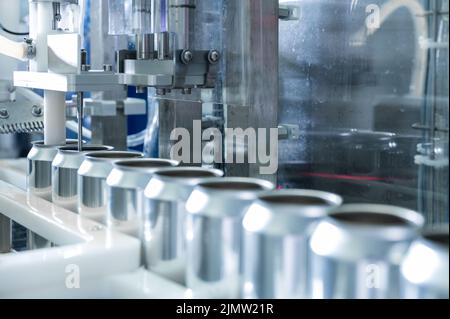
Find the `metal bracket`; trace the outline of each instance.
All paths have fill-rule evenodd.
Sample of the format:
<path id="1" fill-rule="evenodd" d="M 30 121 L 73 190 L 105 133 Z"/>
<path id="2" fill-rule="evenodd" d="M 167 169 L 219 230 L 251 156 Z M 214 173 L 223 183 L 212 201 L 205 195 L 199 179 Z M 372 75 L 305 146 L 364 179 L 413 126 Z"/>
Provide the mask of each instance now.
<path id="1" fill-rule="evenodd" d="M 299 139 L 300 135 L 300 130 L 298 125 L 286 124 L 281 124 L 278 126 L 279 136 L 279 140 L 295 140 Z"/>
<path id="2" fill-rule="evenodd" d="M 299 20 L 301 11 L 300 12 L 300 7 L 296 5 L 280 5 L 279 8 L 279 19 L 282 20 L 288 21 L 293 20 Z"/>
<path id="3" fill-rule="evenodd" d="M 215 84 L 216 75 L 218 71 L 218 63 L 220 59 L 220 53 L 216 50 L 200 50 L 196 51 L 184 50 L 177 50 L 174 55 L 173 59 L 158 60 L 160 59 L 138 60 L 129 57 L 137 56 L 134 51 L 119 51 L 117 54 L 117 60 L 119 76 L 119 83 L 127 85 L 147 87 L 155 87 L 159 89 L 180 89 L 203 88 L 212 88 Z"/>
<path id="4" fill-rule="evenodd" d="M 44 126 L 43 117 L 43 110 L 42 106 L 36 104 L 26 100 L 0 103 L 0 134 L 23 133 L 37 132 L 42 130 Z"/>

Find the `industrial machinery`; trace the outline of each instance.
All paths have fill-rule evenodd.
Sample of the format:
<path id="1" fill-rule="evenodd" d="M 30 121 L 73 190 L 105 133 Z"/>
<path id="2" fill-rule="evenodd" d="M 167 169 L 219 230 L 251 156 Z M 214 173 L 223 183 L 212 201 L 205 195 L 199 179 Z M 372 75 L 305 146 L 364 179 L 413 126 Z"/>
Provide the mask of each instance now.
<path id="1" fill-rule="evenodd" d="M 448 79 L 448 0 L 23 0 L 12 3 L 0 0 L 0 297 L 209 298 L 448 298 L 448 286 L 437 279 L 448 267 L 448 234 L 449 212 L 448 181 Z M 417 270 L 412 265 L 426 249 L 430 263 Z M 39 275 L 39 280 L 17 281 L 31 268 Z M 414 272 L 428 269 L 431 276 L 417 278 Z M 367 272 L 376 275 L 368 288 Z"/>

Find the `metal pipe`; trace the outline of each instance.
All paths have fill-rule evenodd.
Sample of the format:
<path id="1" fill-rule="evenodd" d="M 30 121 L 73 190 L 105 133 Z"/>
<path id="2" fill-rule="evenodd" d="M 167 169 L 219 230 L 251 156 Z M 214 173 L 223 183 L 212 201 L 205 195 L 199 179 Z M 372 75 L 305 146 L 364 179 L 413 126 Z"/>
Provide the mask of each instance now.
<path id="1" fill-rule="evenodd" d="M 0 254 L 3 253 L 8 253 L 11 251 L 12 245 L 12 238 L 11 223 L 11 219 L 1 214 L 0 215 Z"/>
<path id="2" fill-rule="evenodd" d="M 82 141 L 83 137 L 83 120 L 84 116 L 83 113 L 84 93 L 82 92 L 77 92 L 77 107 L 78 127 L 78 150 L 80 153 L 83 149 Z"/>
<path id="3" fill-rule="evenodd" d="M 136 42 L 137 58 L 141 60 L 146 60 L 153 59 L 154 57 L 155 50 L 154 45 L 154 34 L 139 34 L 137 35 L 136 36 Z"/>

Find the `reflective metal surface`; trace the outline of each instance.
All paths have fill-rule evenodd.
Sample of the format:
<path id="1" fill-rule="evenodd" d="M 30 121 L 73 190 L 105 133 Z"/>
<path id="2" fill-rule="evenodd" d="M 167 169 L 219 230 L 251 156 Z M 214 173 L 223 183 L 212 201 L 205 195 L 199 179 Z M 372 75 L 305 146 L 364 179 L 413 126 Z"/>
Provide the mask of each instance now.
<path id="1" fill-rule="evenodd" d="M 162 159 L 146 159 L 126 160 L 117 161 L 113 164 L 114 168 L 108 176 L 106 181 L 107 203 L 107 225 L 112 228 L 122 231 L 134 236 L 138 237 L 138 221 L 139 211 L 142 211 L 144 198 L 144 190 L 151 178 L 154 172 L 160 169 L 178 166 L 178 161 Z"/>
<path id="2" fill-rule="evenodd" d="M 191 194 L 186 204 L 187 215 L 186 232 L 187 247 L 186 280 L 187 287 L 192 289 L 194 297 L 197 291 L 216 293 L 225 298 L 237 298 L 240 294 L 241 277 L 242 231 L 242 220 L 245 211 L 260 192 L 274 189 L 274 185 L 267 181 L 257 179 L 228 177 L 200 183 Z"/>
<path id="3" fill-rule="evenodd" d="M 416 240 L 411 246 L 402 264 L 401 270 L 403 282 L 403 298 L 426 299 L 449 299 L 449 225 L 441 226 L 434 230 L 429 230 L 424 232 L 422 237 Z"/>
<path id="4" fill-rule="evenodd" d="M 309 298 L 308 284 L 310 255 L 309 250 L 309 241 L 311 234 L 318 222 L 332 209 L 342 204 L 342 198 L 335 194 L 312 190 L 292 190 L 286 189 L 262 194 L 256 199 L 246 212 L 243 220 L 244 236 L 242 297 L 247 298 L 269 299 L 274 298 Z"/>
<path id="5" fill-rule="evenodd" d="M 7 217 L 2 214 L 0 214 L 0 254 L 5 253 L 9 253 L 12 247 L 12 242 L 11 223 L 11 219 Z"/>
<path id="6" fill-rule="evenodd" d="M 125 159 L 141 158 L 143 153 L 133 152 L 108 151 L 106 152 L 97 152 L 87 153 L 78 171 L 78 180 L 77 184 L 78 190 L 78 213 L 83 216 L 104 223 L 106 222 L 107 206 L 106 180 L 113 167 L 114 161 Z"/>
<path id="7" fill-rule="evenodd" d="M 203 180 L 223 176 L 223 172 L 219 170 L 202 168 L 188 167 L 175 168 L 167 169 L 156 172 L 145 189 L 145 203 L 140 222 L 140 236 L 143 246 L 143 251 L 144 265 L 149 269 L 165 277 L 181 283 L 185 283 L 185 225 L 186 215 L 185 204 L 194 187 Z"/>
<path id="8" fill-rule="evenodd" d="M 51 179 L 52 167 L 52 162 L 58 151 L 57 148 L 63 145 L 44 145 L 44 141 L 37 141 L 32 143 L 33 146 L 27 157 L 28 161 L 27 182 L 27 191 L 31 194 L 38 196 L 49 201 L 52 201 L 51 189 L 52 177 Z M 66 145 L 76 144 L 77 140 L 67 140 Z"/>
<path id="9" fill-rule="evenodd" d="M 424 219 L 419 213 L 406 209 L 394 206 L 367 204 L 348 204 L 337 208 L 319 223 L 312 235 L 310 243 L 311 255 L 311 275 L 309 279 L 313 298 L 359 298 L 363 299 L 390 298 L 400 298 L 400 265 L 412 241 L 416 239 L 420 229 L 424 223 Z"/>
<path id="10" fill-rule="evenodd" d="M 75 146 L 66 146 L 58 148 L 58 152 L 52 163 L 52 200 L 55 204 L 77 213 L 78 189 L 77 183 L 78 179 L 77 172 L 81 165 L 84 159 L 84 155 L 90 152 L 97 151 L 106 151 L 114 149 L 110 146 L 90 145 L 85 145 L 82 152 L 78 152 L 76 144 Z"/>

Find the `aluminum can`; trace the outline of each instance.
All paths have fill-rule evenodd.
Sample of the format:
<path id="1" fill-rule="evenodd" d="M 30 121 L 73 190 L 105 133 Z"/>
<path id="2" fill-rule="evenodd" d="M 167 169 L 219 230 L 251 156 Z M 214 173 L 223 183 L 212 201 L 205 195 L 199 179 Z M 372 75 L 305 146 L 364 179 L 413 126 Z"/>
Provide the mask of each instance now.
<path id="1" fill-rule="evenodd" d="M 240 296 L 240 292 L 242 273 L 242 235 L 243 231 L 242 224 L 244 213 L 255 198 L 262 192 L 272 190 L 275 186 L 268 181 L 250 178 L 239 178 L 230 177 L 226 178 L 210 180 L 198 184 L 190 196 L 186 204 L 186 209 L 188 213 L 186 229 L 187 251 L 187 259 L 186 280 L 187 287 L 191 289 L 195 298 L 205 297 L 209 295 L 219 298 L 236 298 Z"/>
<path id="2" fill-rule="evenodd" d="M 83 162 L 85 154 L 96 151 L 109 151 L 114 148 L 110 146 L 94 145 L 83 145 L 83 151 L 79 152 L 78 148 L 75 144 L 74 146 L 67 146 L 59 147 L 56 155 L 52 163 L 52 199 L 53 203 L 76 213 L 78 212 L 77 206 L 78 204 L 78 179 L 77 172 Z"/>
<path id="3" fill-rule="evenodd" d="M 106 223 L 107 209 L 106 179 L 113 168 L 113 163 L 118 160 L 125 159 L 142 158 L 144 154 L 137 152 L 111 151 L 99 151 L 85 154 L 84 160 L 78 170 L 78 179 L 77 183 L 78 191 L 78 213 L 82 216 L 89 218 L 104 224 Z"/>
<path id="4" fill-rule="evenodd" d="M 44 141 L 37 141 L 32 143 L 32 147 L 27 157 L 28 166 L 27 175 L 27 189 L 28 193 L 42 198 L 49 201 L 52 201 L 52 190 L 51 186 L 52 182 L 52 162 L 58 151 L 57 148 L 65 145 L 44 145 Z M 77 143 L 77 140 L 67 140 L 66 145 L 73 145 Z"/>
<path id="5" fill-rule="evenodd" d="M 308 288 L 309 266 L 309 240 L 312 232 L 320 220 L 326 216 L 328 212 L 342 204 L 342 198 L 336 194 L 313 190 L 285 189 L 261 194 L 252 204 L 244 215 L 243 224 L 244 231 L 243 272 L 243 280 L 241 290 L 243 298 L 269 299 L 308 298 L 309 294 Z"/>
<path id="6" fill-rule="evenodd" d="M 68 139 L 65 145 L 45 145 L 43 141 L 36 141 L 32 143 L 32 147 L 27 157 L 28 166 L 27 171 L 27 190 L 28 194 L 40 197 L 48 201 L 52 201 L 52 162 L 58 151 L 57 148 L 61 146 L 70 145 L 74 145 L 78 143 L 78 140 Z M 27 230 L 27 249 L 31 250 L 50 247 L 54 244 L 30 230 Z"/>
<path id="7" fill-rule="evenodd" d="M 412 244 L 402 264 L 401 270 L 403 282 L 403 298 L 410 299 L 449 299 L 449 224 L 435 226 L 431 229 L 424 231 L 421 237 Z"/>
<path id="8" fill-rule="evenodd" d="M 400 281 L 400 265 L 410 245 L 418 236 L 425 219 L 418 213 L 408 209 L 392 206 L 368 204 L 349 204 L 341 206 L 334 210 L 318 224 L 313 233 L 310 241 L 311 257 L 311 268 L 310 285 L 313 298 L 338 299 L 378 299 L 401 298 Z"/>
<path id="9" fill-rule="evenodd" d="M 153 175 L 154 172 L 165 168 L 175 167 L 179 165 L 178 161 L 163 159 L 158 159 L 142 158 L 144 159 L 122 160 L 118 161 L 113 164 L 114 168 L 108 176 L 106 181 L 107 203 L 107 225 L 111 228 L 128 234 L 137 237 L 139 236 L 138 230 L 140 211 L 142 211 L 144 203 L 144 190 Z"/>
<path id="10" fill-rule="evenodd" d="M 221 170 L 196 167 L 180 167 L 156 171 L 145 189 L 144 207 L 140 221 L 140 234 L 143 250 L 143 261 L 146 268 L 162 276 L 182 284 L 185 283 L 186 246 L 185 235 L 185 224 L 186 218 L 185 203 L 193 189 L 199 182 L 209 179 L 224 176 Z"/>

